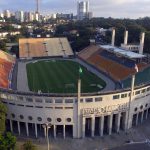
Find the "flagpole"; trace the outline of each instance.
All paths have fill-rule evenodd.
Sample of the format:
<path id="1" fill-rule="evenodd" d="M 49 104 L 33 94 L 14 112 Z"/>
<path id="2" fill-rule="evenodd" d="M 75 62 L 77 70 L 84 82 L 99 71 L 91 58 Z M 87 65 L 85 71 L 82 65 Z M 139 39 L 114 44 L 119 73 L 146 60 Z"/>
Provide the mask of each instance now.
<path id="1" fill-rule="evenodd" d="M 129 101 L 129 104 L 128 107 L 129 105 L 128 112 L 127 125 L 127 129 L 129 129 L 129 118 L 131 109 L 131 105 L 132 97 L 134 94 L 134 90 L 135 78 L 135 74 L 133 75 L 132 76 L 131 89 Z"/>
<path id="2" fill-rule="evenodd" d="M 78 98 L 77 96 L 77 102 L 78 114 L 77 117 L 78 117 L 77 121 L 78 119 L 78 138 L 80 138 L 80 103 L 81 89 L 81 80 L 79 77 L 78 82 L 78 96 L 77 94 Z"/>
<path id="3" fill-rule="evenodd" d="M 136 72 L 136 73 L 132 75 L 131 88 L 130 96 L 129 101 L 129 105 L 127 106 L 129 106 L 128 110 L 127 123 L 127 129 L 126 129 L 127 131 L 130 127 L 129 126 L 129 120 L 130 116 L 131 106 L 132 96 L 134 96 L 134 92 L 135 80 L 135 74 L 138 73 L 139 70 L 137 65 L 135 63 L 135 68 L 134 68 Z"/>
<path id="4" fill-rule="evenodd" d="M 81 90 L 81 80 L 80 75 L 82 72 L 81 66 L 80 68 L 79 66 L 79 70 L 78 83 L 78 89 L 77 93 L 78 91 L 77 96 L 77 105 L 78 113 L 77 117 L 78 125 L 78 134 L 77 132 L 78 136 L 77 134 L 78 138 L 80 138 L 80 133 L 81 127 L 80 126 L 81 122 L 80 124 L 81 120 L 80 111 L 80 104 Z"/>

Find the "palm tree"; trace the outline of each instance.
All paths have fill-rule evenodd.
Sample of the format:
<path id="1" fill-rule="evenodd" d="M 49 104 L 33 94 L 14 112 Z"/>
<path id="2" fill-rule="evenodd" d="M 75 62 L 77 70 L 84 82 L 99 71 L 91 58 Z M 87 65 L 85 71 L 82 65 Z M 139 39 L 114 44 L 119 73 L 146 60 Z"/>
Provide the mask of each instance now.
<path id="1" fill-rule="evenodd" d="M 30 141 L 28 141 L 24 143 L 23 146 L 23 150 L 36 150 L 35 144 L 34 146 L 33 143 Z"/>

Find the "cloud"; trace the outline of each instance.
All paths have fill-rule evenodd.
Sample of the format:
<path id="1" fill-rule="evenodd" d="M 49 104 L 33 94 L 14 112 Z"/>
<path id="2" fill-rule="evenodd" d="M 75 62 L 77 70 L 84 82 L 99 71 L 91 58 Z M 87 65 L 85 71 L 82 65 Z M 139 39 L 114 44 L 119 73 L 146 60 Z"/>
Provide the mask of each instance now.
<path id="1" fill-rule="evenodd" d="M 122 18 L 126 17 L 131 18 L 135 18 L 147 16 L 149 15 L 150 5 L 150 0 L 104 0 L 89 0 L 90 2 L 90 9 L 94 14 L 94 16 L 105 17 L 113 17 Z M 43 13 L 58 13 L 56 12 L 63 13 L 72 13 L 76 14 L 77 10 L 77 0 L 39 0 L 40 2 L 40 11 Z M 18 10 L 31 11 L 35 11 L 36 7 L 36 0 L 25 0 L 27 1 L 19 0 L 0 0 L 0 7 L 1 5 L 0 11 L 4 10 L 5 9 L 9 9 L 13 11 Z"/>

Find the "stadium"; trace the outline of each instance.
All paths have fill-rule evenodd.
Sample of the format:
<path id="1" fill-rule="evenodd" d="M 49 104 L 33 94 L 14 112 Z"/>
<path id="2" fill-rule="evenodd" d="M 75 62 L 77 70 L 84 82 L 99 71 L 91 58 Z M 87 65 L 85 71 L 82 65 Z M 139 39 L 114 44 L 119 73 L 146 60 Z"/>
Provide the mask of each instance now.
<path id="1" fill-rule="evenodd" d="M 114 47 L 115 37 L 115 31 L 113 28 L 112 35 L 112 43 L 109 45 L 105 45 L 93 44 L 84 49 L 77 54 L 74 54 L 68 41 L 66 38 L 39 38 L 19 39 L 19 59 L 16 59 L 11 55 L 0 50 L 0 98 L 7 107 L 8 109 L 6 125 L 7 123 L 7 130 L 12 132 L 20 136 L 34 137 L 37 138 L 46 136 L 46 130 L 41 126 L 44 124 L 49 124 L 50 126 L 48 133 L 50 137 L 57 138 L 64 138 L 68 137 L 77 138 L 92 137 L 97 136 L 101 137 L 122 131 L 126 131 L 131 128 L 140 124 L 150 117 L 150 67 L 149 56 L 143 54 L 144 39 L 145 33 L 142 34 L 139 45 L 127 44 L 128 33 L 126 30 L 124 43 L 119 47 Z"/>

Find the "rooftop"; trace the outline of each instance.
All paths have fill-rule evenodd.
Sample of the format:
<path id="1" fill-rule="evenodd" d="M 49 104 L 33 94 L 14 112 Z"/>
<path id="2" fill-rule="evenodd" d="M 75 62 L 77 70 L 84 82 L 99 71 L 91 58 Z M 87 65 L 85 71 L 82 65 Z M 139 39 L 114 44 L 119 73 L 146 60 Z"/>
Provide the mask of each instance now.
<path id="1" fill-rule="evenodd" d="M 124 50 L 120 48 L 109 45 L 101 45 L 99 46 L 109 51 L 123 56 L 131 59 L 142 58 L 144 58 L 146 56 L 144 55 L 130 51 Z"/>

